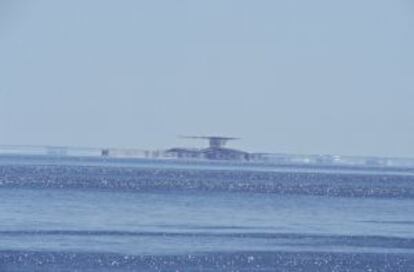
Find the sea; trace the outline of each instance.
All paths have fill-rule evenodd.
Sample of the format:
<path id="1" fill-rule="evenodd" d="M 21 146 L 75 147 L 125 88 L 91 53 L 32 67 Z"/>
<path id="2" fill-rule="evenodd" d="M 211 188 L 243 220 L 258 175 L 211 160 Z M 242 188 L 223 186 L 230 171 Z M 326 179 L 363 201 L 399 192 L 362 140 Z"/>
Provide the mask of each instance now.
<path id="1" fill-rule="evenodd" d="M 0 271 L 91 271 L 324 271 L 414 271 L 414 168 L 314 166 L 237 162 L 95 158 L 91 157 L 63 157 L 0 155 Z"/>

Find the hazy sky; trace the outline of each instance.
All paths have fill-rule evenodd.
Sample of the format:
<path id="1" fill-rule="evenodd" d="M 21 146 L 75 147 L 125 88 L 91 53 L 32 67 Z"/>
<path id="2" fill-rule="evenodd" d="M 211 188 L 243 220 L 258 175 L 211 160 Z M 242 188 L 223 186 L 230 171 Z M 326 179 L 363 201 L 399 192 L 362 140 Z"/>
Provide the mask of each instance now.
<path id="1" fill-rule="evenodd" d="M 197 145 L 202 143 L 177 139 L 178 135 L 217 135 L 238 136 L 243 139 L 230 145 L 252 151 L 303 153 L 323 153 L 414 157 L 414 2 L 410 0 L 280 0 L 206 0 L 130 1 L 76 0 L 65 1 L 47 0 L 32 1 L 0 0 L 0 144 L 39 144 L 106 147 L 166 148 L 175 145 Z"/>

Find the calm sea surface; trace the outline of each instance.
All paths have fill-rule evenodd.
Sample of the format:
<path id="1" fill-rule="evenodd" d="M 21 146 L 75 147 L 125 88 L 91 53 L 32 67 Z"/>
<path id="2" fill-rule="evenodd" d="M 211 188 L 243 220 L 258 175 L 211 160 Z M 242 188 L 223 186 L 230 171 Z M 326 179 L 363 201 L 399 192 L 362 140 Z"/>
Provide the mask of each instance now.
<path id="1" fill-rule="evenodd" d="M 69 158 L 0 156 L 0 271 L 401 271 L 414 271 L 414 169 L 409 169 L 278 166 L 251 164 L 136 160 L 106 160 L 99 158 Z"/>

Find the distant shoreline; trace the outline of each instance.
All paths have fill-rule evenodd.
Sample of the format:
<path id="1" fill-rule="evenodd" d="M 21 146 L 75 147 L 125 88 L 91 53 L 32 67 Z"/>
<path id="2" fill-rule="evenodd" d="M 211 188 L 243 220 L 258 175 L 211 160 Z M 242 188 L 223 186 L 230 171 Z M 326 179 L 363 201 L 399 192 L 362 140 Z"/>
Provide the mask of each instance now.
<path id="1" fill-rule="evenodd" d="M 296 172 L 321 173 L 325 172 L 345 173 L 349 172 L 353 174 L 358 173 L 373 173 L 396 174 L 401 174 L 414 175 L 414 166 L 395 166 L 361 165 L 357 164 L 353 165 L 328 164 L 291 163 L 272 161 L 243 161 L 221 160 L 193 159 L 161 158 L 145 158 L 123 157 L 82 156 L 71 156 L 67 155 L 63 156 L 38 154 L 5 154 L 0 153 L 0 165 L 13 163 L 20 164 L 25 164 L 25 160 L 34 163 L 32 160 L 41 165 L 46 164 L 51 165 L 55 164 L 76 163 L 88 164 L 88 162 L 93 165 L 97 164 L 99 165 L 108 163 L 121 166 L 124 164 L 127 166 L 141 166 L 152 163 L 181 166 L 208 166 L 212 168 L 219 168 L 236 167 L 241 169 L 245 168 L 249 170 L 260 170 L 261 167 L 266 171 L 277 170 L 283 172 L 288 172 L 292 171 Z"/>

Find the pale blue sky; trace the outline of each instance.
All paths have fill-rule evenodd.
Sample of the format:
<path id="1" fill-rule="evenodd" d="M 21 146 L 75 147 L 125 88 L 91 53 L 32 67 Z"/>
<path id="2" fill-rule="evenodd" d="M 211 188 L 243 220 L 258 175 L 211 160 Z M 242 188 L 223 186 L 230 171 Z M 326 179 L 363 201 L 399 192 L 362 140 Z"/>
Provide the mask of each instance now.
<path id="1" fill-rule="evenodd" d="M 46 0 L 32 1 L 0 0 L 0 144 L 38 144 L 110 147 L 165 148 L 174 145 L 185 145 L 186 141 L 177 139 L 177 135 L 205 135 L 214 134 L 243 137 L 231 146 L 254 151 L 301 153 L 323 153 L 414 157 L 414 2 L 410 0 L 351 0 L 343 1 L 321 0 L 249 0 L 210 0 L 130 1 L 76 0 L 66 1 Z"/>

